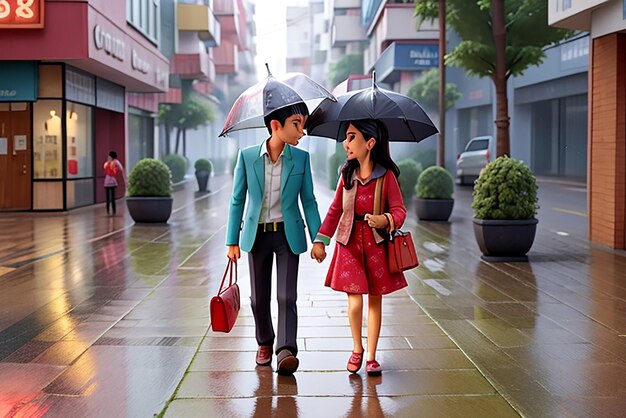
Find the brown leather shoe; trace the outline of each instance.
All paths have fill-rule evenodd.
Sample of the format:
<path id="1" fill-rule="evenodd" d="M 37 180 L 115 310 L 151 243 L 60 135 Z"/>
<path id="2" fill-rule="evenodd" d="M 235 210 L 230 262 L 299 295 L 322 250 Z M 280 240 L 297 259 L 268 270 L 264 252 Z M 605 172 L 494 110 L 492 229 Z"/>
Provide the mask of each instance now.
<path id="1" fill-rule="evenodd" d="M 278 353 L 277 360 L 278 368 L 277 372 L 281 375 L 292 375 L 297 369 L 299 365 L 299 360 L 287 349 L 283 349 Z"/>
<path id="2" fill-rule="evenodd" d="M 271 364 L 272 356 L 272 346 L 266 345 L 262 345 L 260 346 L 259 346 L 257 351 L 256 360 L 257 365 L 264 366 L 268 366 Z"/>

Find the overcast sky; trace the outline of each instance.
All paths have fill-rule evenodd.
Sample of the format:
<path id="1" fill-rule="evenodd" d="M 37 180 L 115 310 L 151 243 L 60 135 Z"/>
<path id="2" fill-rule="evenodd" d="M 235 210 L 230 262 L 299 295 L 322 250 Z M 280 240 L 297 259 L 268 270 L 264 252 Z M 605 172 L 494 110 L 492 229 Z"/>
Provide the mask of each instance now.
<path id="1" fill-rule="evenodd" d="M 286 6 L 303 6 L 308 4 L 308 0 L 255 0 L 256 8 L 255 19 L 257 36 L 256 39 L 257 55 L 255 61 L 259 78 L 263 79 L 267 74 L 264 63 L 268 63 L 273 74 L 276 75 L 284 74 L 286 70 L 285 62 L 286 50 Z"/>

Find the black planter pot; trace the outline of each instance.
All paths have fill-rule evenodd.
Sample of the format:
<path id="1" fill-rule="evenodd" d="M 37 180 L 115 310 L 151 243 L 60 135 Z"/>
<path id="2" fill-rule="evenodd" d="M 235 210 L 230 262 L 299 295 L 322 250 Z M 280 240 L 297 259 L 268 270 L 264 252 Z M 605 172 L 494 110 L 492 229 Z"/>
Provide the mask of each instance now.
<path id="1" fill-rule="evenodd" d="M 486 261 L 494 262 L 517 261 L 528 261 L 526 254 L 530 249 L 534 241 L 538 219 L 522 220 L 485 220 L 473 218 L 473 225 L 474 232 L 479 248 L 483 254 L 481 258 Z"/>
<path id="2" fill-rule="evenodd" d="M 130 215 L 136 223 L 163 223 L 167 222 L 171 214 L 173 201 L 172 197 L 127 197 L 126 202 Z"/>
<path id="3" fill-rule="evenodd" d="M 448 221 L 453 209 L 454 203 L 454 199 L 419 199 L 418 197 L 416 207 L 417 215 L 420 220 L 437 221 Z"/>
<path id="4" fill-rule="evenodd" d="M 198 183 L 198 187 L 200 192 L 204 192 L 208 190 L 207 189 L 210 174 L 211 173 L 205 170 L 195 171 L 195 175 Z"/>

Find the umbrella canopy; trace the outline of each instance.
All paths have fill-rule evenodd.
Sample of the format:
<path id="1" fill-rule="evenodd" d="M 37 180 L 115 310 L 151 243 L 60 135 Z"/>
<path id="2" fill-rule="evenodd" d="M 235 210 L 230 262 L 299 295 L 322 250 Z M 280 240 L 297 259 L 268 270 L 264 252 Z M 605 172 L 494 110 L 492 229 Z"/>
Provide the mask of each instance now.
<path id="1" fill-rule="evenodd" d="M 341 141 L 345 138 L 339 138 L 342 123 L 346 121 L 364 119 L 376 119 L 382 122 L 387 128 L 390 141 L 418 142 L 438 132 L 438 130 L 419 104 L 407 96 L 377 87 L 375 80 L 375 74 L 372 74 L 372 87 L 346 93 L 338 96 L 336 102 L 322 102 L 319 106 L 310 116 L 306 125 L 308 135 L 327 137 Z"/>
<path id="2" fill-rule="evenodd" d="M 234 103 L 227 117 L 222 131 L 219 136 L 224 136 L 230 132 L 239 130 L 265 127 L 264 117 L 278 109 L 302 102 L 306 103 L 311 113 L 324 99 L 336 100 L 330 92 L 303 73 L 289 73 L 279 79 L 274 78 L 268 68 L 268 74 L 267 78 L 244 91 Z"/>

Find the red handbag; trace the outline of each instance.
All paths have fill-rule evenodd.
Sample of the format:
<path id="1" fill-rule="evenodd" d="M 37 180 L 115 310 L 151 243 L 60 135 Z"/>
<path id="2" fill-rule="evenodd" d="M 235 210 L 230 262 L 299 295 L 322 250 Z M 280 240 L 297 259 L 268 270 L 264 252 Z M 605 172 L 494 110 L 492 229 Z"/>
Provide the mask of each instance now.
<path id="1" fill-rule="evenodd" d="M 387 218 L 390 230 L 389 235 L 389 239 L 387 243 L 387 254 L 389 271 L 393 274 L 414 268 L 418 266 L 419 262 L 413 240 L 410 232 L 397 229 L 393 230 L 393 221 L 390 215 L 383 212 L 385 207 L 386 189 L 384 186 L 384 177 L 377 179 L 376 190 L 380 195 L 380 202 L 377 209 L 375 204 L 374 213 L 380 212 Z"/>
<path id="2" fill-rule="evenodd" d="M 396 230 L 390 234 L 387 248 L 388 250 L 388 265 L 391 273 L 397 273 L 417 267 L 419 262 L 411 234 L 410 232 L 404 232 L 400 230 Z"/>
<path id="3" fill-rule="evenodd" d="M 237 263 L 229 260 L 221 282 L 221 284 L 217 295 L 212 297 L 210 303 L 210 307 L 211 325 L 214 332 L 223 332 L 227 333 L 231 331 L 236 320 L 240 307 L 240 292 L 237 283 Z M 224 289 L 225 281 L 227 275 L 229 275 L 229 281 L 228 286 Z M 234 283 L 233 280 L 233 269 L 234 271 Z"/>

